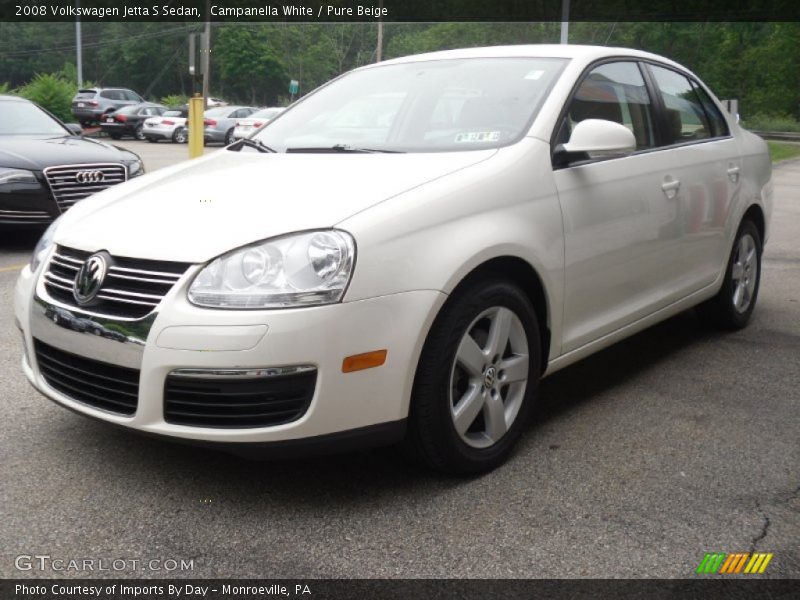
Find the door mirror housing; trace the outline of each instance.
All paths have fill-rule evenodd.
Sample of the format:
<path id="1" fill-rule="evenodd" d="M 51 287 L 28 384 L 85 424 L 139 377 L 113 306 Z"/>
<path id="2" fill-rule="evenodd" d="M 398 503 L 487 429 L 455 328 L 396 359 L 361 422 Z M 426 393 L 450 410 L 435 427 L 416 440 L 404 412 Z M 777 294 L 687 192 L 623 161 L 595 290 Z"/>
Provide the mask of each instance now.
<path id="1" fill-rule="evenodd" d="M 83 131 L 81 126 L 79 124 L 75 123 L 67 123 L 65 125 L 70 132 L 74 135 L 82 135 Z"/>
<path id="2" fill-rule="evenodd" d="M 598 119 L 586 119 L 576 124 L 568 142 L 557 146 L 554 153 L 558 158 L 556 162 L 563 164 L 576 160 L 594 159 L 622 157 L 632 153 L 636 148 L 636 140 L 633 133 L 626 127 L 616 122 Z"/>

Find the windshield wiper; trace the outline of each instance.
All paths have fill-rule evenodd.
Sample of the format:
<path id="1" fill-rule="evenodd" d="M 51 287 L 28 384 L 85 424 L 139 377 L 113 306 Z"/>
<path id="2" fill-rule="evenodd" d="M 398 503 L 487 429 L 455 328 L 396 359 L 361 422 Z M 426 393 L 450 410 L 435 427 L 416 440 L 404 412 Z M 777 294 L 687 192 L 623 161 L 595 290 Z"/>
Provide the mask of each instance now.
<path id="1" fill-rule="evenodd" d="M 356 147 L 346 144 L 337 144 L 327 147 L 307 147 L 287 148 L 286 153 L 404 153 L 401 151 L 395 150 L 366 148 Z"/>
<path id="2" fill-rule="evenodd" d="M 259 140 L 247 138 L 242 138 L 230 146 L 228 150 L 239 151 L 244 147 L 253 148 L 264 153 L 276 153 L 276 151 Z"/>

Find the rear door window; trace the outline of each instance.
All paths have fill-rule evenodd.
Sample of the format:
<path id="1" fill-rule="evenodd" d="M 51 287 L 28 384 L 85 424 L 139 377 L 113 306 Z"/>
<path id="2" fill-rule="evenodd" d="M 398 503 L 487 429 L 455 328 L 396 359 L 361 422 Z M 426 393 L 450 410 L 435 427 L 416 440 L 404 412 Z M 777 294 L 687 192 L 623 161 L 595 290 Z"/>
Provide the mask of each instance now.
<path id="1" fill-rule="evenodd" d="M 664 103 L 666 111 L 666 143 L 671 144 L 703 140 L 714 136 L 714 128 L 710 122 L 696 89 L 687 77 L 670 69 L 653 65 L 649 65 Z"/>
<path id="2" fill-rule="evenodd" d="M 729 130 L 726 121 L 718 108 L 704 88 L 694 81 L 691 82 L 704 108 L 711 125 L 712 133 L 712 137 L 723 137 L 729 135 Z"/>

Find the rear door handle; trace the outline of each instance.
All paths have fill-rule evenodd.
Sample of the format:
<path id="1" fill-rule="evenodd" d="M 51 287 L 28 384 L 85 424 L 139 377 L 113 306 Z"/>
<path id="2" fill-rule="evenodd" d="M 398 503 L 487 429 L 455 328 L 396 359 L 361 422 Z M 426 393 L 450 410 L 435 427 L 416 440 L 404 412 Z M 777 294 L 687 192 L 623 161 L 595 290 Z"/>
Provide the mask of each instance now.
<path id="1" fill-rule="evenodd" d="M 676 195 L 681 183 L 680 180 L 675 179 L 669 176 L 664 180 L 661 187 L 668 199 L 673 199 Z"/>
<path id="2" fill-rule="evenodd" d="M 737 183 L 739 178 L 740 169 L 737 165 L 730 164 L 727 171 L 729 177 L 733 183 Z"/>

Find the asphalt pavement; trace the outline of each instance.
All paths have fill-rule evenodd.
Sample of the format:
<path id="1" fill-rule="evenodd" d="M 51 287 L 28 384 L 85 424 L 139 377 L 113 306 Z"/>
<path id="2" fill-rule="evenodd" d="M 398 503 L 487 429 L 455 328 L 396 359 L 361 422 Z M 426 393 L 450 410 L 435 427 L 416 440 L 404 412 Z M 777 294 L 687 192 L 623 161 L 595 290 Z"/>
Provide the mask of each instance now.
<path id="1" fill-rule="evenodd" d="M 543 382 L 537 412 L 511 460 L 493 473 L 473 479 L 444 478 L 408 464 L 391 449 L 287 462 L 255 462 L 147 438 L 80 417 L 44 399 L 28 385 L 19 367 L 21 351 L 10 308 L 16 272 L 35 244 L 36 234 L 0 233 L 0 402 L 5 413 L 0 422 L 0 577 L 82 576 L 269 577 L 692 577 L 705 552 L 771 552 L 775 555 L 763 577 L 800 577 L 800 161 L 789 161 L 775 168 L 776 200 L 772 234 L 764 257 L 761 293 L 751 326 L 738 333 L 719 333 L 702 328 L 691 310 L 558 373 Z M 19 555 L 48 555 L 54 559 L 125 560 L 123 570 L 93 571 L 17 570 L 14 562 Z M 122 142 L 141 154 L 149 170 L 185 157 L 186 146 Z M 193 560 L 193 570 L 164 572 L 169 560 Z M 130 561 L 160 559 L 161 571 Z"/>

